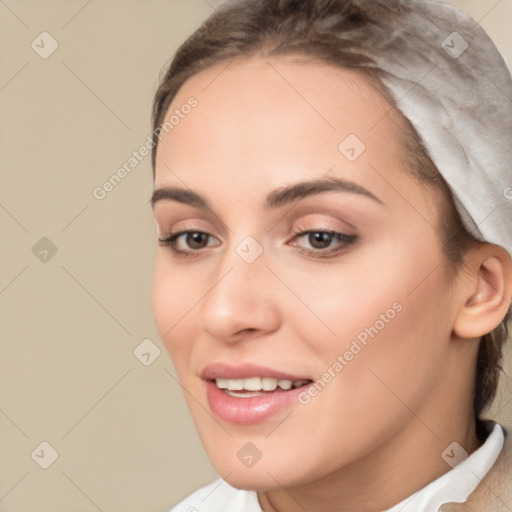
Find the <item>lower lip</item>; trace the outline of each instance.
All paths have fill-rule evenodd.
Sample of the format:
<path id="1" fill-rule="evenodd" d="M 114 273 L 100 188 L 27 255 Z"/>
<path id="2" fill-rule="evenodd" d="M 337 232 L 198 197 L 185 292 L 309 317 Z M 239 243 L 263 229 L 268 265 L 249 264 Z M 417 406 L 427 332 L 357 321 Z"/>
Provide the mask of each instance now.
<path id="1" fill-rule="evenodd" d="M 206 387 L 207 399 L 211 409 L 217 417 L 226 422 L 237 424 L 252 424 L 264 421 L 268 419 L 292 404 L 298 402 L 298 396 L 307 386 L 285 391 L 278 391 L 255 397 L 245 398 L 234 397 L 227 394 L 218 388 L 214 381 L 206 381 Z"/>

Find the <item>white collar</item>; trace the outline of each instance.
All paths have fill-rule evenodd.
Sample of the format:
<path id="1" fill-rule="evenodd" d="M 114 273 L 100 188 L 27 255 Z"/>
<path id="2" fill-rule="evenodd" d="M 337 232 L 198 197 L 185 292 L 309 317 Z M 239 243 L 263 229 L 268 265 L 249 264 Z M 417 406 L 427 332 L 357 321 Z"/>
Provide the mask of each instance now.
<path id="1" fill-rule="evenodd" d="M 496 461 L 504 446 L 505 436 L 503 428 L 497 423 L 486 420 L 485 425 L 490 433 L 482 446 L 461 462 L 451 470 L 432 482 L 416 493 L 384 512 L 418 512 L 433 511 L 437 512 L 442 505 L 450 502 L 464 503 Z M 462 451 L 460 445 L 451 446 L 449 454 L 457 456 L 457 448 Z"/>

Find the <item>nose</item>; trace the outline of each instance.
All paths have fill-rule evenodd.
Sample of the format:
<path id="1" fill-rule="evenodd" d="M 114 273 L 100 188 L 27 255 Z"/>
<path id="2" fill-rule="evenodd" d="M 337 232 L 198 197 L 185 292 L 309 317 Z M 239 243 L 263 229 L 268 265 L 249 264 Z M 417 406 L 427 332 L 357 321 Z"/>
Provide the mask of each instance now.
<path id="1" fill-rule="evenodd" d="M 257 337 L 277 330 L 281 322 L 275 291 L 275 282 L 272 284 L 272 274 L 266 266 L 264 253 L 256 261 L 249 263 L 242 258 L 236 251 L 232 250 L 229 254 L 224 255 L 222 263 L 217 267 L 209 289 L 201 303 L 199 314 L 199 319 L 202 329 L 215 339 L 226 342 L 236 342 L 249 337 Z"/>

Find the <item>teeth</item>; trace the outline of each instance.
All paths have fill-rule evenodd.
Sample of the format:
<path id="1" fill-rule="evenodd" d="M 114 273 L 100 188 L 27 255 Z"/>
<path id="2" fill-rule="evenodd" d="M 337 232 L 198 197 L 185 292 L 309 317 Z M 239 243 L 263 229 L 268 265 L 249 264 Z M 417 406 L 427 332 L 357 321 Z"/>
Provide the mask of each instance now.
<path id="1" fill-rule="evenodd" d="M 278 384 L 278 380 L 274 378 L 266 377 L 261 379 L 262 385 L 262 389 L 265 391 L 273 391 L 277 388 Z"/>
<path id="2" fill-rule="evenodd" d="M 293 382 L 290 380 L 279 380 L 278 382 L 278 386 L 282 388 L 284 390 L 288 390 L 292 388 Z"/>
<path id="3" fill-rule="evenodd" d="M 238 391 L 233 391 L 227 390 L 224 392 L 230 396 L 240 398 L 249 398 L 253 397 L 262 396 L 263 394 L 262 392 L 254 391 L 246 391 L 242 392 Z"/>
<path id="4" fill-rule="evenodd" d="M 240 390 L 244 389 L 243 386 L 243 381 L 241 380 L 219 379 L 216 379 L 216 383 L 219 388 L 222 389 L 227 389 L 235 391 L 236 390 Z"/>
<path id="5" fill-rule="evenodd" d="M 219 378 L 215 380 L 217 387 L 229 391 L 240 391 L 245 390 L 250 392 L 265 391 L 273 391 L 278 387 L 284 390 L 301 387 L 309 382 L 308 380 L 303 380 L 293 381 L 285 379 L 278 380 L 278 379 L 270 377 L 251 377 L 253 378 L 239 379 L 225 379 Z"/>
<path id="6" fill-rule="evenodd" d="M 243 389 L 250 391 L 258 391 L 262 389 L 262 381 L 263 380 L 258 377 L 253 377 L 255 378 L 251 378 L 243 379 Z"/>

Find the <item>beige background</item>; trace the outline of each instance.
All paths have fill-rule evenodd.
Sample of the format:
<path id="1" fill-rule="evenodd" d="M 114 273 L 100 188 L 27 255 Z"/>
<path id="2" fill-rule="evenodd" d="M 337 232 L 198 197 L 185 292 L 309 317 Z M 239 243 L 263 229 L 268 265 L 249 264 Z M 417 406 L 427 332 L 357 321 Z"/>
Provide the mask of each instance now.
<path id="1" fill-rule="evenodd" d="M 0 160 L 2 168 L 0 191 L 0 220 L 2 232 L 0 286 L 2 358 L 0 364 L 1 389 L 0 402 L 0 512 L 164 511 L 195 488 L 216 476 L 204 455 L 186 408 L 171 364 L 158 338 L 151 315 L 150 292 L 155 232 L 148 202 L 152 187 L 149 156 L 101 201 L 94 198 L 91 191 L 106 181 L 143 143 L 150 131 L 150 107 L 160 71 L 178 45 L 220 2 L 202 0 L 106 1 L 28 1 L 0 0 Z M 465 8 L 489 31 L 511 64 L 512 42 L 509 29 L 512 18 L 512 0 L 458 0 L 456 4 Z M 58 49 L 45 60 L 30 47 L 33 40 L 45 30 L 58 42 Z M 134 349 L 148 337 L 163 351 L 149 367 L 134 356 Z M 31 250 L 42 237 L 48 237 L 58 250 L 43 263 Z M 505 390 L 494 407 L 502 414 L 510 413 L 511 378 L 503 379 Z M 59 453 L 56 461 L 46 470 L 37 465 L 50 453 L 37 447 L 45 440 Z"/>

